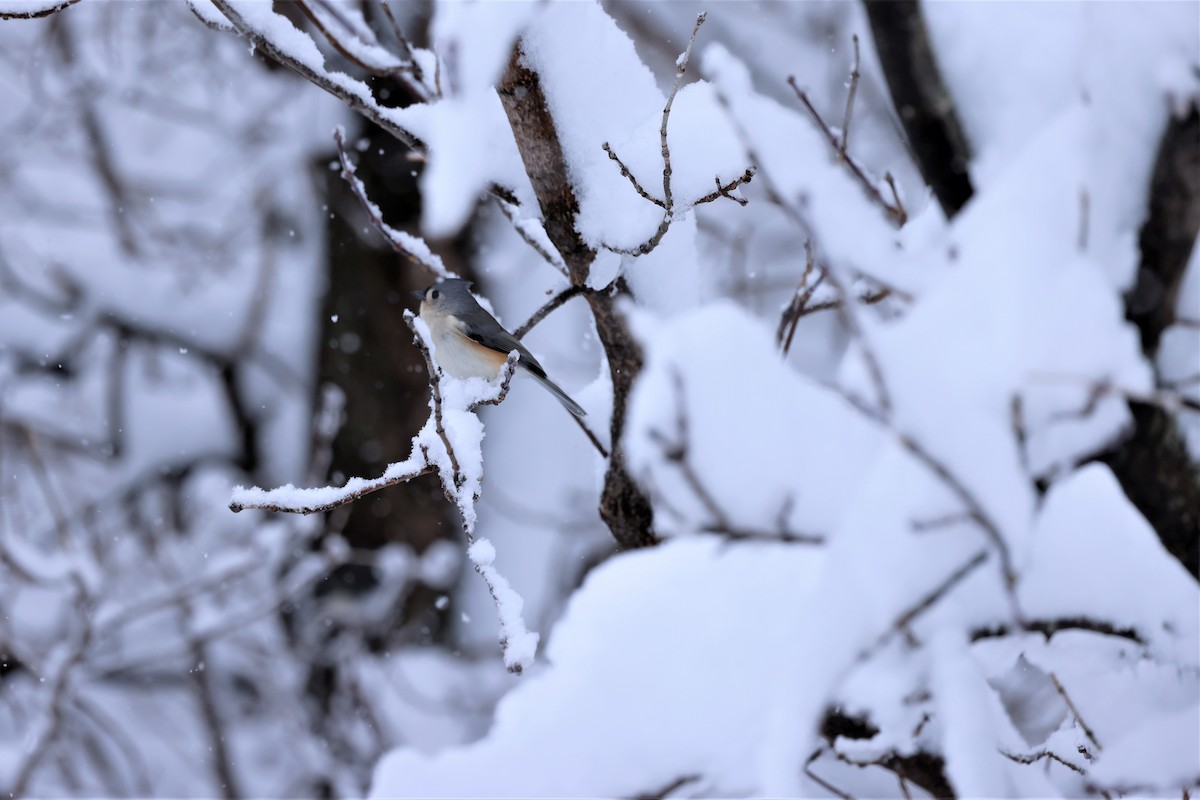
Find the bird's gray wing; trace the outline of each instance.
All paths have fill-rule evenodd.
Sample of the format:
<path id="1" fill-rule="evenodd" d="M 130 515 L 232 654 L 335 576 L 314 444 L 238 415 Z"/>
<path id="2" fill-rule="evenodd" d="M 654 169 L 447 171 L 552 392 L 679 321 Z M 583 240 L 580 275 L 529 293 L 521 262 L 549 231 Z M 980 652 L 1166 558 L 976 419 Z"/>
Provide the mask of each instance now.
<path id="1" fill-rule="evenodd" d="M 525 346 L 518 340 L 506 331 L 497 323 L 494 329 L 490 326 L 486 329 L 478 329 L 467 332 L 468 338 L 484 346 L 502 353 L 506 355 L 514 350 L 520 352 L 520 359 L 517 366 L 524 368 L 538 378 L 546 378 L 545 370 Z"/>
<path id="2" fill-rule="evenodd" d="M 486 347 L 507 354 L 516 349 L 520 354 L 517 368 L 523 368 L 557 398 L 569 412 L 578 417 L 586 416 L 586 412 L 568 395 L 549 378 L 541 365 L 523 344 L 496 323 L 495 327 L 483 331 L 477 330 L 466 334 L 469 338 Z"/>

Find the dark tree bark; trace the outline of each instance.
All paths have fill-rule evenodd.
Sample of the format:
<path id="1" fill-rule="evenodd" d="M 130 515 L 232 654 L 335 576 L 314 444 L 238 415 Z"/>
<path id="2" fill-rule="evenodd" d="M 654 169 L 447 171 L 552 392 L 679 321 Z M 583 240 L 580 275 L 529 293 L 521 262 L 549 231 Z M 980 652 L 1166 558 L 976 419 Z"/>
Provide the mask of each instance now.
<path id="1" fill-rule="evenodd" d="M 535 190 L 548 236 L 567 264 L 573 286 L 584 287 L 595 252 L 583 241 L 575 227 L 579 204 L 569 178 L 564 154 L 537 75 L 522 64 L 519 44 L 497 88 L 528 174 Z M 653 512 L 647 499 L 626 471 L 620 444 L 629 392 L 642 366 L 642 353 L 615 309 L 614 293 L 584 291 L 609 365 L 613 389 L 613 411 L 611 425 L 611 454 L 599 511 L 619 545 L 625 548 L 648 546 L 658 542 L 652 530 Z"/>
<path id="2" fill-rule="evenodd" d="M 953 218 L 974 193 L 968 174 L 970 152 L 952 101 L 942 79 L 932 52 L 917 0 L 863 0 L 877 52 L 895 107 L 908 139 L 908 143 L 923 177 L 932 189 L 947 218 Z"/>
<path id="3" fill-rule="evenodd" d="M 1139 236 L 1141 258 L 1135 284 L 1126 297 L 1126 317 L 1138 327 L 1145 356 L 1154 359 L 1163 331 L 1173 322 L 1179 289 L 1200 228 L 1200 112 L 1194 106 L 1186 117 L 1172 118 L 1162 138 L 1151 179 L 1147 217 Z M 1162 408 L 1140 403 L 1129 403 L 1135 424 L 1131 436 L 1104 456 L 1128 496 L 1154 528 L 1165 548 L 1200 580 L 1200 469 L 1191 459 L 1186 443 L 1173 416 Z"/>
<path id="4" fill-rule="evenodd" d="M 913 154 L 948 217 L 952 217 L 969 199 L 973 191 L 967 175 L 969 151 L 950 98 L 937 70 L 917 0 L 864 0 L 878 54 Z M 1140 233 L 1141 260 L 1134 288 L 1125 296 L 1127 318 L 1139 328 L 1144 354 L 1153 362 L 1163 330 L 1171 324 L 1183 275 L 1200 226 L 1200 115 L 1194 107 L 1187 116 L 1171 120 L 1161 142 L 1151 180 L 1148 202 L 1148 218 Z M 1134 402 L 1129 404 L 1135 425 L 1129 435 L 1100 456 L 1115 474 L 1128 498 L 1151 524 L 1166 549 L 1200 579 L 1200 470 L 1191 458 L 1174 417 L 1162 408 Z"/>

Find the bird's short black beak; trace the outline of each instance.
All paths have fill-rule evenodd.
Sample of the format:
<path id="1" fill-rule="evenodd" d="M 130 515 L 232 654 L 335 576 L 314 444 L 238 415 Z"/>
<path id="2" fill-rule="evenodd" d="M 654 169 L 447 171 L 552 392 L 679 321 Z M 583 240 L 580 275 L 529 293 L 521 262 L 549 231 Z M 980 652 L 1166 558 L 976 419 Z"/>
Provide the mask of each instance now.
<path id="1" fill-rule="evenodd" d="M 425 291 L 411 291 L 410 294 L 412 297 L 419 301 L 424 301 Z"/>

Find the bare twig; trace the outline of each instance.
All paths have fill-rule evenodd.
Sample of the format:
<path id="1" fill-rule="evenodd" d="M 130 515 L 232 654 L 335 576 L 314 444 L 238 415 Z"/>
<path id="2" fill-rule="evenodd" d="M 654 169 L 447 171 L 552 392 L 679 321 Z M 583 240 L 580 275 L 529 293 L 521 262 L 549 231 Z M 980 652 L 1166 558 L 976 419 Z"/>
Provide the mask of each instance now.
<path id="1" fill-rule="evenodd" d="M 811 240 L 806 240 L 806 266 L 792 299 L 782 313 L 776 335 L 776 341 L 785 357 L 788 353 L 799 321 L 804 317 L 827 310 L 842 310 L 843 299 L 829 300 L 809 305 L 810 300 L 825 279 L 826 269 L 820 267 L 817 277 L 812 284 L 808 284 L 809 275 L 814 270 L 814 264 Z M 865 305 L 874 305 L 893 296 L 893 289 L 885 288 L 858 296 L 855 302 Z"/>
<path id="2" fill-rule="evenodd" d="M 898 228 L 907 221 L 907 214 L 902 205 L 889 203 L 883 196 L 875 182 L 867 176 L 862 168 L 844 149 L 844 142 L 828 125 L 812 103 L 806 91 L 800 88 L 794 76 L 789 76 L 787 81 L 837 156 L 847 167 L 871 200 L 879 206 Z M 852 81 L 852 90 L 857 84 Z M 895 193 L 894 183 L 891 190 Z"/>
<path id="3" fill-rule="evenodd" d="M 970 514 L 965 512 L 956 512 L 932 518 L 914 520 L 910 522 L 910 528 L 915 533 L 923 533 L 948 527 L 965 522 L 974 522 Z"/>
<path id="4" fill-rule="evenodd" d="M 96 175 L 108 199 L 109 217 L 121 249 L 127 256 L 136 257 L 142 252 L 131 222 L 134 218 L 134 210 L 130 195 L 117 167 L 110 139 L 95 105 L 95 92 L 85 79 L 76 78 L 73 88 L 80 119 Z M 79 70 L 75 43 L 67 18 L 56 18 L 52 23 L 53 41 L 70 75 Z"/>
<path id="5" fill-rule="evenodd" d="M 634 795 L 634 800 L 665 800 L 674 792 L 684 787 L 701 780 L 701 776 L 696 774 L 684 775 L 659 788 L 646 792 Z"/>
<path id="6" fill-rule="evenodd" d="M 806 256 L 805 267 L 792 299 L 781 315 L 776 337 L 776 342 L 784 356 L 788 355 L 797 324 L 800 318 L 800 313 L 824 279 L 824 271 L 819 272 L 815 281 L 809 286 L 809 279 L 815 268 L 815 258 L 811 238 L 805 240 L 805 250 Z"/>
<path id="7" fill-rule="evenodd" d="M 585 288 L 577 286 L 571 286 L 555 295 L 532 314 L 528 320 L 513 331 L 513 336 L 518 339 L 523 339 L 531 330 L 551 313 L 571 299 L 583 293 Z"/>
<path id="8" fill-rule="evenodd" d="M 858 35 L 854 33 L 852 37 L 854 53 L 854 60 L 846 102 L 843 120 L 841 141 L 838 150 L 838 156 L 840 160 L 844 160 L 846 155 L 854 104 L 860 77 L 860 52 Z"/>
<path id="9" fill-rule="evenodd" d="M 368 198 L 364 184 L 357 176 L 355 167 L 349 158 L 345 145 L 345 134 L 340 126 L 333 131 L 341 167 L 341 175 L 351 188 L 371 223 L 393 250 L 414 264 L 423 268 L 436 278 L 453 278 L 457 275 L 446 268 L 440 257 L 433 253 L 425 242 L 419 238 L 394 229 L 383 220 L 381 209 Z"/>
<path id="10" fill-rule="evenodd" d="M 819 759 L 825 748 L 823 747 L 817 749 L 806 761 L 803 770 L 807 777 L 827 791 L 835 795 L 843 800 L 854 800 L 854 797 L 848 793 L 836 787 L 818 776 L 812 771 L 811 767 L 814 762 Z"/>
<path id="11" fill-rule="evenodd" d="M 1104 749 L 1097 739 L 1094 732 L 1091 728 L 1085 721 L 1074 703 L 1055 673 L 1051 672 L 1049 676 L 1057 692 L 1062 698 L 1080 726 L 1081 729 L 1086 737 L 1099 752 Z"/>
<path id="12" fill-rule="evenodd" d="M 677 62 L 676 78 L 663 110 L 660 128 L 660 139 L 661 153 L 664 165 L 662 174 L 663 188 L 664 208 L 673 210 L 674 204 L 671 182 L 672 168 L 669 149 L 667 129 L 670 113 L 674 100 L 680 89 L 689 63 L 692 50 L 700 28 L 706 20 L 707 12 L 702 12 L 697 16 L 696 21 L 685 51 Z"/>
<path id="13" fill-rule="evenodd" d="M 651 195 L 643 188 L 637 179 L 611 147 L 608 142 L 604 142 L 602 146 L 604 150 L 608 155 L 618 166 L 621 175 L 629 180 L 636 192 L 642 197 L 648 201 L 661 208 L 666 208 L 666 202 Z"/>
<path id="14" fill-rule="evenodd" d="M 423 84 L 424 80 L 423 70 L 415 56 L 414 50 L 395 17 L 389 5 L 387 0 L 380 0 L 379 4 L 382 8 L 392 27 L 394 34 L 407 56 L 414 79 Z"/>
<path id="15" fill-rule="evenodd" d="M 685 482 L 703 506 L 712 520 L 710 524 L 698 527 L 701 531 L 720 535 L 728 539 L 741 541 L 754 540 L 808 544 L 824 544 L 824 536 L 788 531 L 785 526 L 786 518 L 781 519 L 779 532 L 755 531 L 736 525 L 724 511 L 696 471 L 689 457 L 690 437 L 690 424 L 685 405 L 686 399 L 682 376 L 678 370 L 672 370 L 672 377 L 676 406 L 676 429 L 673 440 L 658 430 L 650 430 L 649 435 L 662 449 L 664 458 L 678 468 Z"/>
<path id="16" fill-rule="evenodd" d="M 850 302 L 850 294 L 841 277 L 832 269 L 824 269 L 826 281 L 835 289 L 839 303 L 834 308 L 851 337 L 858 345 L 863 362 L 875 390 L 876 398 L 882 417 L 886 418 L 891 415 L 892 406 L 891 397 L 883 372 L 882 366 L 874 351 L 874 348 L 860 320 L 858 306 Z"/>
<path id="17" fill-rule="evenodd" d="M 914 620 L 933 606 L 987 560 L 990 552 L 983 548 L 948 576 L 934 589 L 897 617 L 889 629 L 878 638 L 875 643 L 860 653 L 857 659 L 861 662 L 866 660 L 885 645 L 896 635 L 906 631 Z"/>
<path id="18" fill-rule="evenodd" d="M 73 692 L 72 684 L 76 677 L 76 669 L 83 660 L 92 642 L 93 630 L 90 620 L 92 598 L 88 595 L 83 582 L 77 574 L 72 573 L 71 577 L 74 588 L 77 617 L 82 623 L 82 629 L 64 659 L 58 665 L 51 683 L 49 695 L 49 704 L 44 724 L 37 729 L 27 732 L 29 737 L 23 750 L 27 757 L 16 767 L 13 781 L 9 789 L 10 796 L 21 797 L 27 793 L 29 783 L 42 761 L 49 753 L 53 743 L 66 722 L 67 709 Z"/>
<path id="19" fill-rule="evenodd" d="M 1041 750 L 1036 752 L 1025 754 L 1012 753 L 1004 750 L 999 750 L 1001 755 L 1015 762 L 1028 765 L 1047 759 L 1054 761 L 1081 775 L 1086 774 L 1084 769 L 1068 761 L 1062 757 L 1048 750 Z"/>
<path id="20" fill-rule="evenodd" d="M 884 179 L 891 191 L 893 201 L 891 206 L 899 211 L 902 219 L 907 220 L 907 212 L 901 199 L 892 173 L 889 171 L 885 172 Z"/>
<path id="21" fill-rule="evenodd" d="M 721 198 L 730 200 L 744 207 L 748 204 L 748 200 L 731 194 L 732 190 L 746 183 L 750 183 L 755 173 L 754 167 L 749 167 L 741 175 L 725 184 L 721 183 L 719 177 L 714 177 L 715 187 L 714 191 L 695 200 L 691 205 L 694 206 L 709 203 Z"/>

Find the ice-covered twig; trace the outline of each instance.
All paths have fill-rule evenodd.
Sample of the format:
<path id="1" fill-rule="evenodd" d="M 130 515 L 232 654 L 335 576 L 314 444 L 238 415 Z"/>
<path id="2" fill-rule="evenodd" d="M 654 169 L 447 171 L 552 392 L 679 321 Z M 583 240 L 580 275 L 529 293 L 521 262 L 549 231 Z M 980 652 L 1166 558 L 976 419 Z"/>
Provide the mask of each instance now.
<path id="1" fill-rule="evenodd" d="M 682 86 L 697 35 L 707 16 L 705 11 L 698 15 L 686 48 L 676 62 L 676 77 L 663 109 L 660 127 L 660 150 L 663 163 L 662 177 L 663 189 L 663 199 L 655 198 L 646 190 L 612 148 L 608 142 L 603 143 L 603 149 L 640 196 L 662 209 L 664 213 L 659 225 L 654 234 L 645 242 L 635 248 L 624 248 L 605 246 L 608 250 L 626 255 L 638 256 L 647 254 L 657 247 L 682 209 L 676 207 L 672 185 L 673 170 L 668 139 L 668 126 L 673 103 Z M 711 202 L 723 197 L 745 206 L 747 201 L 731 194 L 734 189 L 753 180 L 754 168 L 749 166 L 743 174 L 723 185 L 719 176 L 715 177 L 716 190 L 689 203 L 688 208 Z"/>
<path id="2" fill-rule="evenodd" d="M 350 186 L 372 225 L 395 252 L 405 257 L 414 264 L 423 268 L 437 278 L 453 278 L 458 276 L 446 268 L 441 258 L 434 253 L 422 239 L 392 228 L 383 219 L 381 209 L 367 197 L 365 185 L 357 175 L 355 166 L 349 158 L 345 145 L 345 133 L 340 125 L 333 132 L 341 168 L 341 176 Z"/>
<path id="3" fill-rule="evenodd" d="M 893 182 L 889 180 L 895 203 L 890 203 L 884 198 L 875 181 L 868 177 L 863 169 L 845 150 L 845 137 L 839 137 L 828 125 L 812 103 L 806 91 L 800 88 L 794 76 L 789 76 L 787 81 L 821 132 L 826 138 L 837 157 L 844 163 L 867 194 L 898 227 L 904 225 L 907 220 L 907 213 L 900 201 Z M 858 82 L 852 80 L 848 108 L 853 99 L 853 92 Z M 847 112 L 847 124 L 849 119 L 849 112 Z M 853 74 L 857 74 L 857 65 Z"/>

